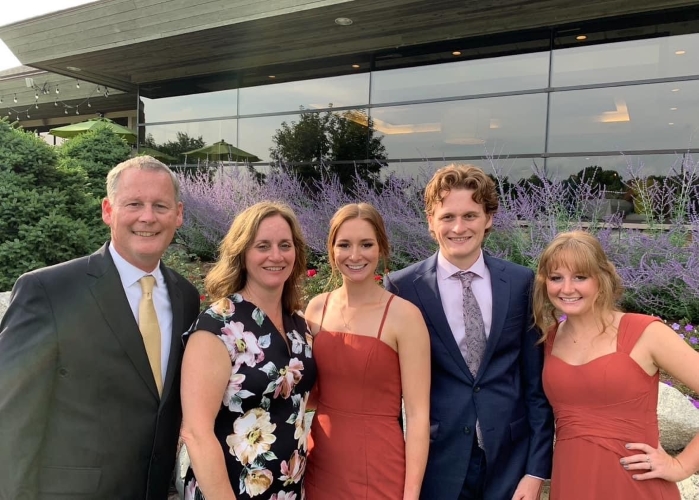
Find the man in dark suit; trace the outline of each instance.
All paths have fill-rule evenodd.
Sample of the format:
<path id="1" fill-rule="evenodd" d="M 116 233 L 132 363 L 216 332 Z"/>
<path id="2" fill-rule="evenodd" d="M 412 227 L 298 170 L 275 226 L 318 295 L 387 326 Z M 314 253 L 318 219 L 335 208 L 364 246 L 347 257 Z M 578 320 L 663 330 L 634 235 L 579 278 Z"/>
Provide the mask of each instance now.
<path id="1" fill-rule="evenodd" d="M 383 280 L 387 289 L 412 302 L 421 309 L 431 336 L 432 368 L 430 421 L 430 450 L 421 495 L 424 500 L 484 499 L 489 500 L 538 500 L 542 480 L 550 477 L 552 454 L 553 426 L 552 412 L 542 389 L 543 350 L 537 345 L 538 333 L 533 324 L 530 297 L 534 274 L 530 269 L 484 254 L 480 248 L 498 207 L 498 197 L 493 181 L 477 167 L 451 165 L 437 171 L 426 187 L 425 203 L 430 232 L 439 244 L 439 251 L 432 257 L 389 275 Z"/>
<path id="2" fill-rule="evenodd" d="M 181 418 L 178 377 L 183 348 L 180 337 L 198 315 L 200 296 L 193 285 L 159 261 L 182 222 L 183 207 L 179 199 L 179 183 L 167 166 L 150 157 L 136 157 L 114 167 L 107 177 L 107 196 L 102 204 L 102 218 L 111 228 L 111 240 L 92 255 L 25 274 L 14 285 L 8 309 L 0 324 L 0 500 L 165 500 L 172 475 Z"/>

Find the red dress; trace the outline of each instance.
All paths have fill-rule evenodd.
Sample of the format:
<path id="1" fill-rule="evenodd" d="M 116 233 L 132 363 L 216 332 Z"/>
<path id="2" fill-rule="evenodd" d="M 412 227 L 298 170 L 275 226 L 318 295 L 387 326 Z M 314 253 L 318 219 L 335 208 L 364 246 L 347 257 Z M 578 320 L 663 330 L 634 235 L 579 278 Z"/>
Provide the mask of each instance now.
<path id="1" fill-rule="evenodd" d="M 354 500 L 403 499 L 405 472 L 405 445 L 400 422 L 402 389 L 398 353 L 380 339 L 388 307 L 395 296 L 391 295 L 386 305 L 377 337 L 322 330 L 322 325 L 314 340 L 313 353 L 318 369 L 318 404 L 310 434 L 305 483 L 306 500 Z"/>
<path id="2" fill-rule="evenodd" d="M 645 328 L 658 318 L 637 314 L 624 314 L 619 325 L 616 352 L 601 356 L 583 365 L 571 365 L 551 354 L 555 333 L 554 329 L 546 342 L 543 381 L 545 392 L 553 408 L 556 422 L 556 444 L 554 450 L 550 500 L 680 500 L 680 494 L 676 484 L 660 479 L 636 481 L 631 476 L 644 471 L 626 471 L 619 462 L 622 457 L 642 453 L 638 450 L 627 450 L 624 444 L 634 442 L 657 447 L 659 438 L 657 408 L 659 374 L 650 377 L 629 355 Z"/>

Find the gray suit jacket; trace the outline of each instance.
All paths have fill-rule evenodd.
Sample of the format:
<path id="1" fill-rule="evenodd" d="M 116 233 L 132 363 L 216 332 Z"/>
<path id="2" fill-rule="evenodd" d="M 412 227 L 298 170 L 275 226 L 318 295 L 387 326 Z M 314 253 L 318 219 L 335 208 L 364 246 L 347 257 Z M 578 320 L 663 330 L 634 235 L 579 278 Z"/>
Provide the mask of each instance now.
<path id="1" fill-rule="evenodd" d="M 181 415 L 179 392 L 179 372 L 182 354 L 181 335 L 195 319 L 199 311 L 199 294 L 194 286 L 172 270 L 162 266 L 173 312 L 172 344 L 162 398 L 158 394 L 140 332 L 131 311 L 116 268 L 106 245 L 92 255 L 28 273 L 18 279 L 13 289 L 8 309 L 0 324 L 0 500 L 165 500 L 173 468 Z"/>

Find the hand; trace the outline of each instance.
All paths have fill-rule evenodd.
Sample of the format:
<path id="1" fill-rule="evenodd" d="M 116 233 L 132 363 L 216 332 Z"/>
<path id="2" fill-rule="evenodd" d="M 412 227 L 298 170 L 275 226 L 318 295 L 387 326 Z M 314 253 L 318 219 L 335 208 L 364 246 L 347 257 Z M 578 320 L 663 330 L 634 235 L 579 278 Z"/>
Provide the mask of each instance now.
<path id="1" fill-rule="evenodd" d="M 520 481 L 512 498 L 512 500 L 538 500 L 540 497 L 541 489 L 543 482 L 542 480 L 528 475 L 525 475 Z"/>
<path id="2" fill-rule="evenodd" d="M 626 448 L 630 450 L 641 450 L 643 453 L 625 457 L 620 460 L 621 465 L 628 471 L 641 471 L 631 477 L 636 480 L 644 480 L 656 478 L 660 478 L 672 482 L 678 482 L 683 480 L 692 475 L 685 471 L 680 461 L 667 454 L 660 444 L 657 449 L 643 443 L 627 443 Z"/>

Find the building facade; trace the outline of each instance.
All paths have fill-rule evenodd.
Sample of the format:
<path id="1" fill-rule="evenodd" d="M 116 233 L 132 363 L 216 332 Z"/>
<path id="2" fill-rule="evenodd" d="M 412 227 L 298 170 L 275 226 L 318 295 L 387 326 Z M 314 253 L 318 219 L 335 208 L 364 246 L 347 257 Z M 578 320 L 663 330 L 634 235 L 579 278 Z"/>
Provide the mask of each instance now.
<path id="1" fill-rule="evenodd" d="M 298 123 L 304 113 L 336 112 L 365 127 L 367 140 L 380 137 L 389 171 L 412 172 L 424 166 L 463 160 L 485 166 L 494 162 L 512 180 L 530 177 L 534 171 L 563 179 L 593 165 L 624 174 L 642 165 L 646 175 L 668 175 L 683 168 L 681 163 L 699 150 L 699 2 L 589 2 L 584 10 L 567 1 L 534 1 L 517 9 L 517 2 L 415 2 L 381 1 L 269 2 L 276 7 L 259 13 L 243 1 L 225 3 L 218 24 L 198 25 L 196 16 L 186 27 L 169 18 L 120 40 L 116 27 L 130 16 L 154 15 L 169 2 L 134 1 L 140 11 L 129 11 L 124 0 L 103 0 L 53 18 L 66 26 L 83 22 L 88 30 L 98 24 L 110 35 L 99 43 L 84 35 L 83 44 L 39 56 L 41 48 L 17 25 L 0 29 L 0 35 L 24 63 L 116 89 L 131 97 L 140 137 L 156 144 L 176 140 L 178 133 L 201 138 L 208 144 L 223 140 L 262 159 L 258 166 L 270 165 L 277 132 L 286 124 Z M 38 31 L 51 16 L 28 23 Z M 375 160 L 368 154 L 351 159 L 358 162 Z"/>

